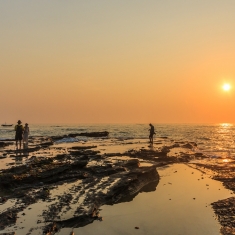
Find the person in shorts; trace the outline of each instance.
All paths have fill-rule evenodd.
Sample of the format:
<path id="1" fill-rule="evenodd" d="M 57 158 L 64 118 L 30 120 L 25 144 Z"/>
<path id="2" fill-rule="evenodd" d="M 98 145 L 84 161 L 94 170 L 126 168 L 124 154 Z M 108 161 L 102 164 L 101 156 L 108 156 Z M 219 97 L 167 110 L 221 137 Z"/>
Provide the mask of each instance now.
<path id="1" fill-rule="evenodd" d="M 19 142 L 19 147 L 21 150 L 21 147 L 23 136 L 24 127 L 23 126 L 21 123 L 22 123 L 19 119 L 16 126 L 15 124 L 15 137 L 16 145 L 16 149 L 18 149 L 18 144 Z"/>
<path id="2" fill-rule="evenodd" d="M 150 143 L 153 144 L 153 135 L 156 134 L 154 128 L 154 127 L 150 122 L 149 127 L 150 125 L 149 133 L 150 131 L 149 137 Z"/>

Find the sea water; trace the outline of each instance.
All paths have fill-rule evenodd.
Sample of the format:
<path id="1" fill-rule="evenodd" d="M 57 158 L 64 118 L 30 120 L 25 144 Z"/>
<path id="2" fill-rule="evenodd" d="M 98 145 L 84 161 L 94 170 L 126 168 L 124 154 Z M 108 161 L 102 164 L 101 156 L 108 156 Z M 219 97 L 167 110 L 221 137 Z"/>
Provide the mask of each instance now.
<path id="1" fill-rule="evenodd" d="M 209 176 L 203 176 L 204 180 L 198 180 L 201 176 L 201 172 L 189 168 L 189 166 L 182 164 L 177 164 L 158 170 L 161 179 L 155 191 L 146 193 L 141 193 L 130 202 L 126 203 L 122 203 L 112 206 L 103 206 L 101 213 L 104 219 L 102 223 L 97 221 L 90 225 L 80 228 L 74 229 L 75 233 L 94 234 L 103 234 L 106 230 L 110 234 L 131 234 L 135 233 L 142 234 L 188 234 L 192 235 L 201 234 L 219 234 L 220 225 L 216 219 L 210 204 L 215 201 L 230 197 L 232 192 L 224 188 L 220 182 L 210 179 Z M 200 151 L 211 157 L 235 157 L 235 126 L 232 124 L 213 124 L 209 125 L 175 124 L 154 124 L 156 133 L 155 142 L 161 138 L 176 141 L 181 141 L 196 142 L 199 147 L 195 151 Z M 148 124 L 94 124 L 60 125 L 56 124 L 40 125 L 32 125 L 30 127 L 30 136 L 62 136 L 72 133 L 91 132 L 108 131 L 110 136 L 103 142 L 110 143 L 116 143 L 122 140 L 129 140 L 132 144 L 139 141 L 147 143 L 148 141 L 149 128 Z M 14 139 L 14 127 L 0 127 L 0 139 Z M 85 141 L 91 144 L 97 141 L 97 138 L 83 138 L 77 138 L 77 141 Z M 18 234 L 23 235 L 29 229 L 26 225 L 24 229 L 14 229 Z M 61 230 L 59 234 L 69 234 L 71 228 Z M 35 230 L 32 234 L 41 234 L 39 230 Z M 25 223 L 30 219 L 25 217 Z M 136 231 L 135 227 L 139 227 Z"/>
<path id="2" fill-rule="evenodd" d="M 201 151 L 213 157 L 224 156 L 235 157 L 235 124 L 223 123 L 221 124 L 154 124 L 156 133 L 155 137 L 166 137 L 175 141 L 183 141 L 196 142 L 198 146 L 198 151 Z M 30 129 L 30 136 L 61 136 L 73 133 L 91 132 L 108 131 L 109 133 L 109 138 L 114 140 L 127 139 L 148 139 L 149 131 L 149 124 L 45 124 L 33 124 L 29 125 Z M 0 140 L 9 139 L 14 139 L 14 127 L 0 127 Z M 92 141 L 92 138 L 87 138 L 86 141 Z"/>

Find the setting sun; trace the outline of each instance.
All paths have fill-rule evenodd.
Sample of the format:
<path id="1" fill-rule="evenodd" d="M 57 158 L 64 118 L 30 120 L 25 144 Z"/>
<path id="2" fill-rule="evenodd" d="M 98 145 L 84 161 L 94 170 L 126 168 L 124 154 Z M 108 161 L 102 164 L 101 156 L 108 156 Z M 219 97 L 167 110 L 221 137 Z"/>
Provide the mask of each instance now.
<path id="1" fill-rule="evenodd" d="M 231 88 L 230 84 L 224 84 L 223 87 L 224 92 L 225 91 L 229 91 Z"/>

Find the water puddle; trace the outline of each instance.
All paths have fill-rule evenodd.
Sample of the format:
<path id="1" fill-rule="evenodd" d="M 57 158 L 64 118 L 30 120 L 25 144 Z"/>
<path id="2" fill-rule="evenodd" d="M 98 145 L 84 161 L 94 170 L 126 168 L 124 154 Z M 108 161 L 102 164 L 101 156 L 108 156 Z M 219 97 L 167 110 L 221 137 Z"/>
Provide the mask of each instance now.
<path id="1" fill-rule="evenodd" d="M 131 202 L 125 203 L 121 203 L 111 206 L 103 206 L 100 214 L 103 218 L 103 222 L 97 221 L 84 227 L 74 229 L 75 234 L 84 234 L 88 235 L 95 234 L 108 234 L 112 235 L 123 234 L 138 234 L 181 235 L 189 234 L 192 235 L 219 235 L 220 226 L 212 209 L 210 204 L 218 200 L 227 198 L 231 196 L 232 191 L 228 190 L 223 187 L 221 182 L 215 181 L 211 179 L 206 175 L 184 164 L 176 164 L 172 166 L 158 169 L 161 178 L 156 190 L 151 192 L 138 194 Z M 66 228 L 61 230 L 58 234 L 68 234 L 73 230 L 70 228 Z"/>

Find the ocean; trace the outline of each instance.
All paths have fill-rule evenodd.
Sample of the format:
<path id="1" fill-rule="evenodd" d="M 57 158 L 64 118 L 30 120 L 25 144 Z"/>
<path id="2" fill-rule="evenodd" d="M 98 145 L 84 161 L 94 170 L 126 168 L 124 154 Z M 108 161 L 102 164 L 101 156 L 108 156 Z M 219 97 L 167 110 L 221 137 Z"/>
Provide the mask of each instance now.
<path id="1" fill-rule="evenodd" d="M 168 138 L 175 141 L 183 141 L 196 142 L 198 146 L 198 150 L 210 156 L 225 156 L 235 157 L 235 125 L 230 123 L 214 124 L 154 124 L 156 134 L 154 138 Z M 109 138 L 114 140 L 127 139 L 133 140 L 138 139 L 148 139 L 149 131 L 149 124 L 46 124 L 34 124 L 30 125 L 30 136 L 60 136 L 72 133 L 90 132 L 109 131 Z M 0 126 L 0 140 L 9 139 L 14 139 L 14 127 L 4 127 Z M 92 138 L 87 138 L 87 141 L 92 140 Z"/>
<path id="2" fill-rule="evenodd" d="M 197 170 L 188 164 L 180 163 L 156 168 L 161 178 L 155 190 L 143 191 L 129 201 L 112 205 L 105 205 L 101 207 L 101 215 L 104 220 L 100 221 L 96 221 L 83 227 L 74 228 L 75 234 L 102 234 L 108 231 L 110 235 L 123 234 L 133 234 L 134 229 L 138 226 L 138 233 L 147 235 L 158 234 L 188 234 L 192 235 L 197 234 L 208 235 L 221 234 L 219 231 L 221 226 L 215 216 L 210 203 L 230 197 L 233 192 L 225 188 L 220 181 L 211 179 L 211 175 L 207 175 Z M 143 147 L 150 147 L 148 138 L 149 132 L 149 124 L 72 124 L 55 124 L 39 125 L 33 124 L 29 125 L 30 131 L 30 136 L 42 136 L 46 137 L 55 136 L 64 136 L 73 133 L 109 131 L 109 136 L 106 138 L 93 138 L 81 136 L 74 138 L 66 137 L 62 138 L 62 145 L 64 149 L 56 151 L 65 151 L 64 143 L 72 141 L 85 143 L 90 146 L 97 145 L 97 149 L 102 153 L 121 153 L 130 148 L 132 149 L 136 146 Z M 193 150 L 206 154 L 209 158 L 198 160 L 203 162 L 216 163 L 220 164 L 221 160 L 215 158 L 224 157 L 235 157 L 235 125 L 229 124 L 154 124 L 156 134 L 154 138 L 155 147 L 159 147 L 158 143 L 174 143 L 174 141 L 183 142 L 196 142 L 198 147 Z M 32 204 L 20 213 L 15 224 L 5 230 L 4 232 L 13 231 L 20 235 L 30 234 L 35 235 L 42 234 L 44 222 L 37 223 L 42 220 L 42 215 L 55 201 L 54 200 L 47 202 L 40 202 Z M 75 182 L 67 182 L 50 190 L 51 198 L 55 199 L 64 194 L 72 195 L 74 201 L 69 210 L 62 210 L 59 214 L 61 219 L 66 219 L 74 217 L 74 210 L 79 206 L 84 205 L 87 195 L 91 195 L 95 192 L 93 188 L 86 188 L 86 194 L 80 194 L 80 191 L 74 191 L 75 185 L 84 187 L 83 181 L 78 180 Z M 9 157 L 1 159 L 0 168 L 5 169 L 5 164 L 16 165 L 26 162 L 31 156 L 23 157 Z M 6 139 L 14 139 L 14 127 L 0 127 L 0 141 Z M 10 208 L 17 201 L 10 200 L 0 206 L 0 211 L 4 212 L 6 208 Z M 68 227 L 60 230 L 57 235 L 70 234 L 72 229 Z M 32 153 L 36 156 L 42 156 L 46 153 L 50 156 L 52 156 L 49 151 L 39 153 Z M 100 182 L 106 181 L 109 178 L 105 176 Z"/>

